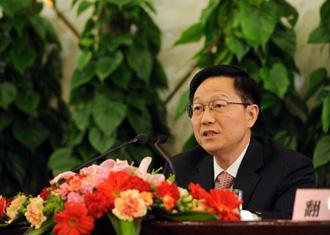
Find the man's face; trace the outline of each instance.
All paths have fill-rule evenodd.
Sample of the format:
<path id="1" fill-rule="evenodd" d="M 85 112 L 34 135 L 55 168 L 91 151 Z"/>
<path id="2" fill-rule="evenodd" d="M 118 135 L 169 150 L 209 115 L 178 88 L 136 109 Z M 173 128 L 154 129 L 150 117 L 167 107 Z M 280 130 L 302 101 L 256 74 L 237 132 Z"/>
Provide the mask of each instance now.
<path id="1" fill-rule="evenodd" d="M 222 155 L 230 153 L 233 154 L 237 149 L 241 152 L 249 141 L 251 133 L 251 128 L 254 124 L 257 118 L 259 109 L 257 105 L 248 105 L 246 108 L 244 105 L 236 104 L 230 104 L 219 111 L 211 110 L 206 106 L 204 112 L 198 115 L 193 114 L 192 118 L 191 118 L 194 134 L 197 141 L 208 153 L 215 155 Z M 193 104 L 201 104 L 207 106 L 210 102 L 214 104 L 221 103 L 220 99 L 229 102 L 235 102 L 240 103 L 244 102 L 237 93 L 234 87 L 234 79 L 226 77 L 211 77 L 202 82 L 194 94 Z"/>

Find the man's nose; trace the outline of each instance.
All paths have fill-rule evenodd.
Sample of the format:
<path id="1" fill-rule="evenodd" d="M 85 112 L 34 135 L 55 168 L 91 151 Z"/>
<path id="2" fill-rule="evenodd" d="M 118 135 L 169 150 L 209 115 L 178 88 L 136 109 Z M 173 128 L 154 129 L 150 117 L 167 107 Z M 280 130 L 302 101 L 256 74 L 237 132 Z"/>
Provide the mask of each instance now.
<path id="1" fill-rule="evenodd" d="M 215 121 L 213 111 L 213 110 L 209 108 L 211 107 L 206 106 L 205 105 L 204 110 L 202 114 L 202 118 L 201 120 L 202 124 L 209 124 L 214 122 Z"/>

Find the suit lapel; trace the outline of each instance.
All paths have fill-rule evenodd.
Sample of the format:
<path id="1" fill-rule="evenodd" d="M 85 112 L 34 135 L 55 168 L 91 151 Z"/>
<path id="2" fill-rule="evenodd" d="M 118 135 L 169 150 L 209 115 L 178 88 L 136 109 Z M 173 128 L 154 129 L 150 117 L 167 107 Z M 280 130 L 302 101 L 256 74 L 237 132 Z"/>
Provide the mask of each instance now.
<path id="1" fill-rule="evenodd" d="M 250 199 L 253 193 L 255 188 L 261 177 L 261 176 L 255 172 L 263 166 L 263 152 L 261 144 L 251 137 L 251 141 L 244 157 L 238 171 L 237 176 L 234 181 L 234 188 L 243 190 L 243 202 L 249 202 Z M 247 208 L 247 203 L 243 206 Z"/>
<path id="2" fill-rule="evenodd" d="M 204 189 L 208 190 L 214 187 L 213 172 L 213 160 L 212 156 L 203 151 L 204 152 L 200 152 L 200 156 L 198 156 L 198 160 L 200 160 L 196 163 L 194 163 L 193 171 L 191 172 L 191 176 L 189 180 L 191 182 L 199 183 Z"/>

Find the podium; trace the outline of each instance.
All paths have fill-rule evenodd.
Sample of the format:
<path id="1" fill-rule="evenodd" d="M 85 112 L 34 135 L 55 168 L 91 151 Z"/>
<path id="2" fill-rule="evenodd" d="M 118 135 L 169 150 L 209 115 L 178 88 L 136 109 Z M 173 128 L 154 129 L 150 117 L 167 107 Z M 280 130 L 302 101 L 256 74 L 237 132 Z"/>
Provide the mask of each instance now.
<path id="1" fill-rule="evenodd" d="M 330 233 L 330 221 L 313 221 L 313 222 L 285 220 L 268 220 L 249 222 L 244 221 L 238 222 L 210 221 L 181 221 L 183 222 L 168 221 L 152 220 L 154 221 L 145 222 L 142 227 L 141 235 L 198 235 L 202 234 L 211 235 L 280 235 L 278 234 L 287 235 L 324 235 Z"/>
<path id="2" fill-rule="evenodd" d="M 308 222 L 304 221 L 278 220 L 267 220 L 251 222 L 234 222 L 212 221 L 182 221 L 182 222 L 158 220 L 152 220 L 148 221 L 143 221 L 141 235 L 198 235 L 202 234 L 211 235 L 276 235 L 280 234 L 285 235 L 325 235 L 330 233 L 330 221 L 313 221 Z M 8 227 L 6 228 L 0 228 L 0 235 L 22 235 L 26 229 L 26 227 Z"/>

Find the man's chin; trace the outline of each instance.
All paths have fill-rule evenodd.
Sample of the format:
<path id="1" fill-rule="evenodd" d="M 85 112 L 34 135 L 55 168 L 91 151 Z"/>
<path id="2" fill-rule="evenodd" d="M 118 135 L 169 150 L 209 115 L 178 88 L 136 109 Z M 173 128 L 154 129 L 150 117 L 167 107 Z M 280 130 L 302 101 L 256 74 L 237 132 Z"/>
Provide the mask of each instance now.
<path id="1" fill-rule="evenodd" d="M 214 144 L 205 144 L 201 145 L 203 149 L 209 153 L 209 154 L 213 155 L 217 152 L 221 150 L 221 146 Z"/>

